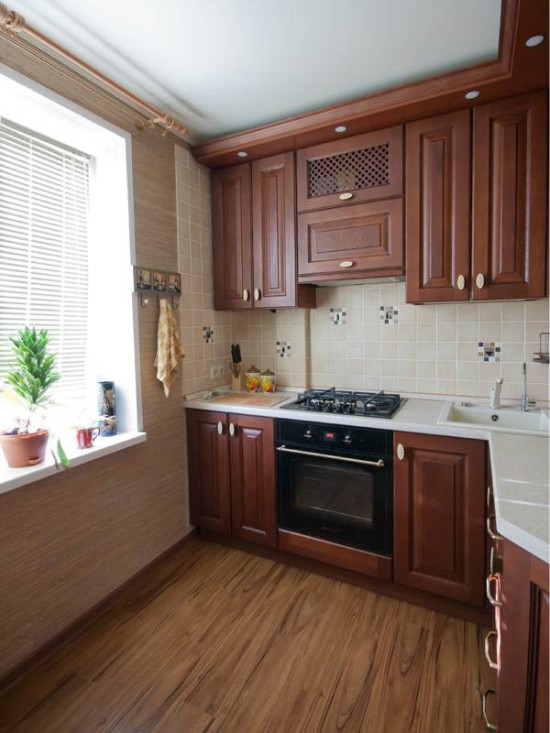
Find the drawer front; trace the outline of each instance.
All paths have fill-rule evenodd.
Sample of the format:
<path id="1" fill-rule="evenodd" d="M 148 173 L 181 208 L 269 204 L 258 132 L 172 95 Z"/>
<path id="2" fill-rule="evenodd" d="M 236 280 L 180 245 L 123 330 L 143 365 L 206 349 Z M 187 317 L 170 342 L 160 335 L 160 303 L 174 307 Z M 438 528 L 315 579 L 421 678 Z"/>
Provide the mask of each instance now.
<path id="1" fill-rule="evenodd" d="M 297 163 L 298 211 L 307 211 L 330 207 L 348 206 L 351 204 L 403 195 L 403 127 L 395 127 L 331 142 L 297 151 Z"/>
<path id="2" fill-rule="evenodd" d="M 354 278 L 366 274 L 396 275 L 404 273 L 403 213 L 401 198 L 355 205 L 339 209 L 333 209 L 300 214 L 298 218 L 298 273 L 300 282 Z"/>

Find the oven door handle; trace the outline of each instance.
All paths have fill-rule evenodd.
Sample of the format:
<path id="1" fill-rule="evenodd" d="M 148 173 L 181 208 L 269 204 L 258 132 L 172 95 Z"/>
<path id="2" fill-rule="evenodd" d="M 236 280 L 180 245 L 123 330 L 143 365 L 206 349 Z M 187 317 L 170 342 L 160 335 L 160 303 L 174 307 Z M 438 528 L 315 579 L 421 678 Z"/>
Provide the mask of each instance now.
<path id="1" fill-rule="evenodd" d="M 276 448 L 277 451 L 282 452 L 313 457 L 344 462 L 372 466 L 379 468 L 383 468 L 385 465 L 384 461 L 381 459 L 374 461 L 353 458 L 342 456 L 338 456 L 331 454 L 326 454 L 295 449 L 287 448 L 284 444 Z"/>

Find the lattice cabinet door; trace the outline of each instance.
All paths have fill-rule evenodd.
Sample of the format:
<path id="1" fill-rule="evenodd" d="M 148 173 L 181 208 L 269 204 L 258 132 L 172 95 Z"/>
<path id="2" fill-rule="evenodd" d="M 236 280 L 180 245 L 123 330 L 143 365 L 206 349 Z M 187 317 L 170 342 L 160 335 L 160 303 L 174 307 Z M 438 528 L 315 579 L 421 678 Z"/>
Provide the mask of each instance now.
<path id="1" fill-rule="evenodd" d="M 403 192 L 403 128 L 399 126 L 334 141 L 300 150 L 297 154 L 297 191 L 298 211 L 308 211 L 401 196 Z"/>

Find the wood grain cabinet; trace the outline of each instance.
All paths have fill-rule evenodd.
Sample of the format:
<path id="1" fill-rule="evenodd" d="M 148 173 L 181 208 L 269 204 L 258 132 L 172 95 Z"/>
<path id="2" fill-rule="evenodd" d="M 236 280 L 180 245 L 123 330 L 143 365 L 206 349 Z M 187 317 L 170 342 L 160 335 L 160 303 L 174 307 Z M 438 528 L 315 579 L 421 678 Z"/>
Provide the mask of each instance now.
<path id="1" fill-rule="evenodd" d="M 276 497 L 273 420 L 267 418 L 188 409 L 187 416 L 189 458 L 189 481 L 191 521 L 197 527 L 237 537 L 275 548 L 277 541 L 276 512 Z"/>
<path id="2" fill-rule="evenodd" d="M 212 180 L 213 212 L 214 296 L 215 308 L 220 310 L 237 309 L 290 307 L 294 306 L 315 307 L 315 292 L 311 286 L 298 286 L 296 274 L 296 218 L 294 153 L 287 153 L 213 172 Z"/>
<path id="3" fill-rule="evenodd" d="M 297 151 L 298 216 L 298 280 L 303 283 L 345 280 L 365 277 L 402 275 L 404 271 L 403 218 L 402 198 L 403 180 L 402 127 L 395 127 L 328 143 Z"/>
<path id="4" fill-rule="evenodd" d="M 485 538 L 484 529 L 485 505 L 485 442 L 439 436 L 395 432 L 394 437 L 395 452 L 394 463 L 394 580 L 407 586 L 482 607 L 484 603 Z"/>
<path id="5" fill-rule="evenodd" d="M 502 540 L 503 550 L 503 568 L 497 593 L 491 592 L 495 603 L 495 629 L 492 634 L 497 640 L 496 645 L 487 640 L 488 661 L 497 669 L 497 721 L 487 716 L 489 724 L 496 727 L 500 733 L 546 733 L 549 729 L 549 591 L 548 564 L 507 540 Z"/>
<path id="6" fill-rule="evenodd" d="M 547 93 L 539 92 L 478 106 L 472 112 L 464 110 L 410 123 L 406 127 L 406 203 L 407 301 L 414 303 L 499 299 L 540 298 L 546 295 L 546 266 L 548 254 L 546 235 L 547 203 Z"/>

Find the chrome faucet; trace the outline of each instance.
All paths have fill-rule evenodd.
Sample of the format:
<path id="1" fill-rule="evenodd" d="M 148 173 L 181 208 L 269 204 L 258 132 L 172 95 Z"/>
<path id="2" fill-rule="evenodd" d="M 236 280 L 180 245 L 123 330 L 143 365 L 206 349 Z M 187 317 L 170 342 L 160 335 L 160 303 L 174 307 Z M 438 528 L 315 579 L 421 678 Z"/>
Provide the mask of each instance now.
<path id="1" fill-rule="evenodd" d="M 500 400 L 501 393 L 503 382 L 503 378 L 498 378 L 495 383 L 490 392 L 489 404 L 492 409 L 498 409 L 501 407 Z"/>
<path id="2" fill-rule="evenodd" d="M 521 398 L 521 410 L 527 412 L 525 411 L 529 411 L 529 407 L 530 403 L 527 390 L 527 375 L 526 364 L 524 361 L 523 366 L 523 392 Z"/>

